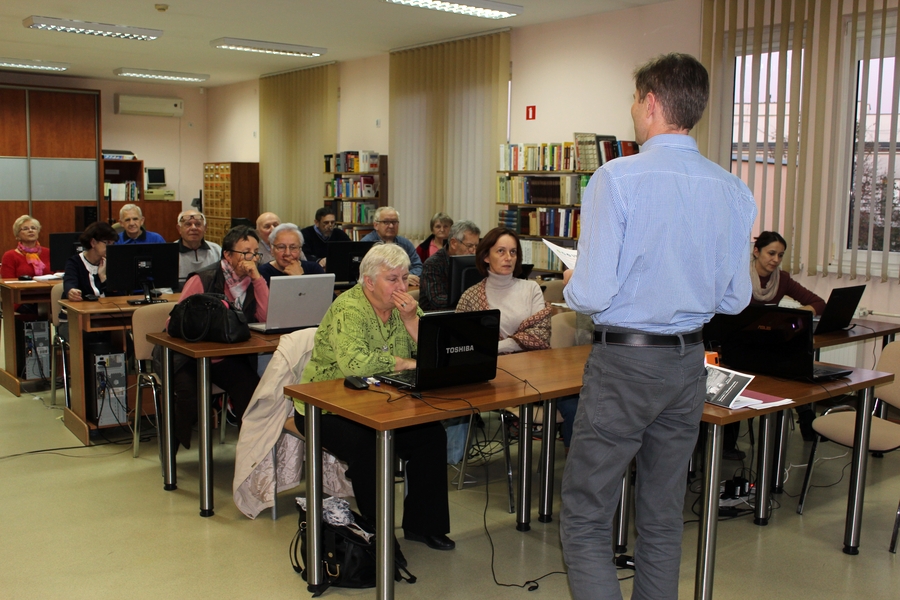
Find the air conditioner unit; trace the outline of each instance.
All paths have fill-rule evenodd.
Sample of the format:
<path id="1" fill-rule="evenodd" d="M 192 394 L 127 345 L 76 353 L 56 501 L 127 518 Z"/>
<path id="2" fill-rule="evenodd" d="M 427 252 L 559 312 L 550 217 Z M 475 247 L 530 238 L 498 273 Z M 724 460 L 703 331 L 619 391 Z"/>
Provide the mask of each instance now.
<path id="1" fill-rule="evenodd" d="M 183 100 L 179 98 L 171 98 L 127 95 L 123 94 L 115 94 L 115 114 L 121 114 L 155 116 L 181 117 L 184 111 Z"/>

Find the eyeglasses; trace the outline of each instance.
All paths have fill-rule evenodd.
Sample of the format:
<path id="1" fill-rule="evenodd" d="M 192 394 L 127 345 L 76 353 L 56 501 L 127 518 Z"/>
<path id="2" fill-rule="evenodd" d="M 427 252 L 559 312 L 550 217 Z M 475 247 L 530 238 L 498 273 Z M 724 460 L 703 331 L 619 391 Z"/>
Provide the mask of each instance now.
<path id="1" fill-rule="evenodd" d="M 230 252 L 242 255 L 243 260 L 257 260 L 263 255 L 259 252 L 243 251 L 239 251 L 231 250 Z"/>
<path id="2" fill-rule="evenodd" d="M 288 250 L 292 254 L 299 254 L 301 247 L 296 245 L 277 244 L 272 246 L 275 251 L 282 253 Z"/>
<path id="3" fill-rule="evenodd" d="M 204 225 L 204 221 L 200 218 L 191 216 L 192 217 L 182 217 L 179 223 L 185 226 L 192 226 L 201 227 Z"/>
<path id="4" fill-rule="evenodd" d="M 382 220 L 378 221 L 375 221 L 389 227 L 398 226 L 399 224 L 399 220 Z"/>
<path id="5" fill-rule="evenodd" d="M 20 231 L 39 231 L 39 228 L 36 226 L 22 226 L 21 228 L 20 226 Z"/>

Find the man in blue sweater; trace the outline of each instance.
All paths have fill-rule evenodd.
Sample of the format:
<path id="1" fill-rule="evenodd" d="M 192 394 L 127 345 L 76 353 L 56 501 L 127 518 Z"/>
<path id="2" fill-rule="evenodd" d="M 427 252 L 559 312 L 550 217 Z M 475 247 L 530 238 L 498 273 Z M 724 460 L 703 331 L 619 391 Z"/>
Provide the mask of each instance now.
<path id="1" fill-rule="evenodd" d="M 119 221 L 124 229 L 119 235 L 118 244 L 136 244 L 165 243 L 165 239 L 158 233 L 147 231 L 143 228 L 144 220 L 141 209 L 136 204 L 126 204 L 119 210 Z"/>
<path id="2" fill-rule="evenodd" d="M 361 241 L 383 242 L 388 244 L 395 243 L 404 249 L 410 258 L 408 285 L 418 286 L 423 266 L 422 262 L 418 255 L 412 242 L 398 234 L 400 221 L 398 212 L 394 207 L 384 206 L 377 209 L 374 216 L 374 231 L 363 237 Z"/>

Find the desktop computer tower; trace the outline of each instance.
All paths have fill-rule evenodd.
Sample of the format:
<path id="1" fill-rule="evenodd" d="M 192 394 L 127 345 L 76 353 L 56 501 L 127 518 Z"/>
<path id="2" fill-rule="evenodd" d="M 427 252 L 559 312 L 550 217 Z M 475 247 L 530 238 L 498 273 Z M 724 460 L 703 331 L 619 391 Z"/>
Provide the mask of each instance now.
<path id="1" fill-rule="evenodd" d="M 85 344 L 85 378 L 86 404 L 90 412 L 90 417 L 101 426 L 127 423 L 127 400 L 126 396 L 127 382 L 127 371 L 124 353 L 116 353 L 111 343 L 102 341 Z"/>
<path id="2" fill-rule="evenodd" d="M 20 371 L 17 375 L 27 380 L 42 379 L 47 380 L 50 376 L 50 352 L 49 321 L 28 321 L 15 318 L 10 320 L 14 322 L 16 337 L 16 343 L 17 361 Z"/>

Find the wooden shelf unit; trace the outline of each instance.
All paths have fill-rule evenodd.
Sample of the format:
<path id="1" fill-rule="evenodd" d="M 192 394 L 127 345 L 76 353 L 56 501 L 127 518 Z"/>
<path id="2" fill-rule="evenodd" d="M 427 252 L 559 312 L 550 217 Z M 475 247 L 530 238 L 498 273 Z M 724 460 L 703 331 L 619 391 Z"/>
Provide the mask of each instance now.
<path id="1" fill-rule="evenodd" d="M 215 163 L 204 163 L 203 212 L 207 219 L 207 230 L 205 239 L 220 244 L 224 236 L 231 227 L 231 219 L 241 217 L 254 222 L 259 215 L 259 163 L 239 162 L 219 162 Z"/>
<path id="2" fill-rule="evenodd" d="M 337 178 L 347 179 L 355 184 L 359 184 L 359 179 L 364 176 L 370 176 L 374 177 L 375 197 L 328 195 L 323 196 L 324 204 L 334 209 L 337 222 L 353 240 L 359 239 L 373 229 L 372 220 L 376 208 L 389 205 L 388 198 L 388 155 L 380 155 L 378 170 L 369 172 L 334 172 L 326 171 L 324 174 L 327 179 L 325 183 L 326 187 Z M 350 221 L 344 218 L 349 214 L 356 218 L 356 203 L 364 203 L 374 210 L 367 211 L 367 220 L 362 222 L 351 218 Z"/>
<path id="3" fill-rule="evenodd" d="M 132 159 L 102 159 L 102 167 L 104 190 L 102 194 L 105 203 L 106 197 L 105 184 L 126 184 L 130 182 L 134 183 L 134 194 L 125 196 L 124 198 L 113 193 L 113 202 L 137 203 L 144 200 L 144 164 L 142 160 Z M 112 218 L 117 219 L 118 215 L 114 214 Z"/>

